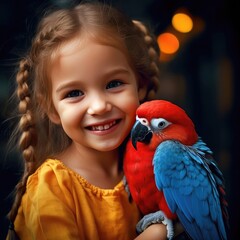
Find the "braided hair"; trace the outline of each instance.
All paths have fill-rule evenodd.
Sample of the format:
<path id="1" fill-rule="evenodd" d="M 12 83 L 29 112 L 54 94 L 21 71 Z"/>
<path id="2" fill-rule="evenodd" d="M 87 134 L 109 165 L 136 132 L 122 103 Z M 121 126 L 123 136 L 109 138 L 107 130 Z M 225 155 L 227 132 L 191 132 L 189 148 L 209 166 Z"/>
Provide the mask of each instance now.
<path id="1" fill-rule="evenodd" d="M 50 157 L 64 150 L 71 142 L 71 141 L 60 126 L 51 122 L 48 116 L 51 113 L 56 112 L 53 105 L 51 93 L 52 89 L 50 73 L 51 69 L 51 65 L 58 56 L 58 52 L 62 45 L 77 37 L 81 38 L 82 35 L 92 38 L 99 43 L 109 45 L 120 49 L 126 56 L 130 65 L 137 76 L 139 88 L 143 87 L 147 88 L 141 100 L 142 102 L 156 98 L 159 85 L 159 51 L 155 38 L 144 24 L 139 21 L 133 21 L 114 8 L 105 4 L 97 3 L 82 3 L 74 7 L 57 10 L 43 17 L 38 26 L 36 34 L 32 41 L 32 45 L 27 54 L 20 62 L 18 72 L 16 78 L 17 84 L 16 95 L 19 101 L 18 107 L 20 119 L 16 130 L 19 141 L 19 150 L 21 151 L 25 166 L 23 175 L 16 187 L 16 196 L 11 210 L 8 215 L 11 223 L 15 220 L 22 197 L 26 189 L 27 178 L 42 164 L 47 157 Z M 9 233 L 9 239 L 16 239 L 17 236 Z M 12 223 L 10 229 L 14 230 Z"/>

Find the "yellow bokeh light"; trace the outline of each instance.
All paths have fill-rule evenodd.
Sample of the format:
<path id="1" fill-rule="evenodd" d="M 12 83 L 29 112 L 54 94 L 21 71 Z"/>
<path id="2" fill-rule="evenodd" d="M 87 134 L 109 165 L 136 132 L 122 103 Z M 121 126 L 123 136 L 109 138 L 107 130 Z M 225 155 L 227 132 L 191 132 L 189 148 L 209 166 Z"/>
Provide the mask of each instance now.
<path id="1" fill-rule="evenodd" d="M 159 35 L 157 39 L 159 47 L 161 51 L 167 54 L 172 54 L 176 52 L 178 50 L 179 46 L 179 41 L 175 35 L 171 33 L 166 32 Z"/>
<path id="2" fill-rule="evenodd" d="M 184 13 L 178 13 L 174 15 L 172 19 L 172 24 L 175 29 L 180 32 L 185 33 L 190 32 L 192 30 L 193 26 L 193 22 L 191 18 L 191 17 Z"/>

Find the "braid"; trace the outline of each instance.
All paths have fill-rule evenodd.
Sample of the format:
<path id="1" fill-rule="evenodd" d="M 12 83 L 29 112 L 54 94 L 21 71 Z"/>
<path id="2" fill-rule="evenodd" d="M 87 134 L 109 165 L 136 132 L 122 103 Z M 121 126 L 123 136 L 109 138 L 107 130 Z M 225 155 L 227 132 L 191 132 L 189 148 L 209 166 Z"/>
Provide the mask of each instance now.
<path id="1" fill-rule="evenodd" d="M 34 152 L 34 147 L 36 144 L 36 140 L 35 127 L 33 115 L 31 108 L 31 101 L 29 87 L 27 81 L 29 77 L 29 73 L 30 65 L 28 60 L 24 58 L 20 63 L 19 71 L 18 71 L 16 79 L 18 85 L 16 93 L 20 101 L 19 104 L 19 112 L 21 117 L 19 123 L 18 130 L 21 134 L 19 143 L 19 147 L 22 152 L 23 157 L 25 161 L 25 169 L 22 177 L 16 187 L 16 196 L 12 208 L 9 213 L 8 216 L 12 224 L 13 223 L 17 214 L 18 208 L 20 204 L 22 196 L 26 189 L 26 183 L 29 175 L 33 173 L 36 168 Z M 13 225 L 11 224 L 11 225 L 13 229 Z"/>
<path id="2" fill-rule="evenodd" d="M 156 98 L 156 96 L 159 86 L 159 51 L 156 46 L 157 46 L 157 44 L 153 36 L 151 36 L 148 30 L 145 25 L 141 22 L 139 21 L 133 20 L 133 22 L 137 27 L 143 34 L 145 43 L 147 44 L 148 49 L 148 53 L 150 60 L 149 70 L 150 72 L 150 82 L 148 86 L 148 89 L 147 94 L 145 98 L 146 100 L 150 100 Z"/>
<path id="3" fill-rule="evenodd" d="M 27 82 L 29 75 L 29 65 L 27 60 L 22 60 L 20 64 L 20 68 L 18 73 L 17 76 L 17 81 L 18 85 L 17 94 L 19 98 L 20 102 L 19 103 L 19 110 L 21 117 L 19 124 L 19 129 L 22 133 L 22 135 L 19 142 L 19 146 L 23 153 L 23 158 L 24 158 L 26 162 L 34 162 L 34 153 L 33 146 L 34 146 L 36 142 L 34 124 L 33 114 L 31 108 L 31 102 L 29 90 L 29 86 L 28 86 Z"/>

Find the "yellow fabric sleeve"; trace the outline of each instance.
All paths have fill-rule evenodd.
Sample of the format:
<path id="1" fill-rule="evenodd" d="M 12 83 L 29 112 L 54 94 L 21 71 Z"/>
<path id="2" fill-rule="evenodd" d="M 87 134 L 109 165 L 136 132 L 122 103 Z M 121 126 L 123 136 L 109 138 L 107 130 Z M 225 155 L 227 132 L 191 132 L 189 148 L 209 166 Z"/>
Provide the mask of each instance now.
<path id="1" fill-rule="evenodd" d="M 96 240 L 101 239 L 108 240 L 119 239 L 128 240 L 132 239 L 136 236 L 135 227 L 140 217 L 139 211 L 134 203 L 130 203 L 122 181 L 113 189 L 101 189 L 89 183 L 79 175 L 65 166 L 59 160 L 49 159 L 28 179 L 26 192 L 23 197 L 15 222 L 15 229 L 19 237 L 24 240 L 34 239 L 41 240 L 49 239 L 59 240 L 92 239 Z"/>

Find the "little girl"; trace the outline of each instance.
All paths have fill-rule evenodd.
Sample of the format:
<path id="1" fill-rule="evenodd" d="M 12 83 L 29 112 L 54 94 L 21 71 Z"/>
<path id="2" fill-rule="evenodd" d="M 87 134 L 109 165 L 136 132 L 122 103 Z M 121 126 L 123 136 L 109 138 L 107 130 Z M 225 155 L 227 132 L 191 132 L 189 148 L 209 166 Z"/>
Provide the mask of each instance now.
<path id="1" fill-rule="evenodd" d="M 22 152 L 25 163 L 24 173 L 16 188 L 16 197 L 9 215 L 11 224 L 7 239 L 13 239 L 18 237 L 23 240 L 34 239 L 42 240 L 47 239 L 95 239 L 166 239 L 166 227 L 162 224 L 153 224 L 137 237 L 135 227 L 141 217 L 136 205 L 128 200 L 128 196 L 124 188 L 122 166 L 122 156 L 125 144 L 135 119 L 135 111 L 141 102 L 154 98 L 158 87 L 158 52 L 156 41 L 149 33 L 146 27 L 137 21 L 132 21 L 115 9 L 104 4 L 96 3 L 83 3 L 73 8 L 58 10 L 44 17 L 39 24 L 36 35 L 27 55 L 21 60 L 19 70 L 17 74 L 17 85 L 16 94 L 19 99 L 20 120 L 17 129 L 19 140 L 19 147 Z"/>

